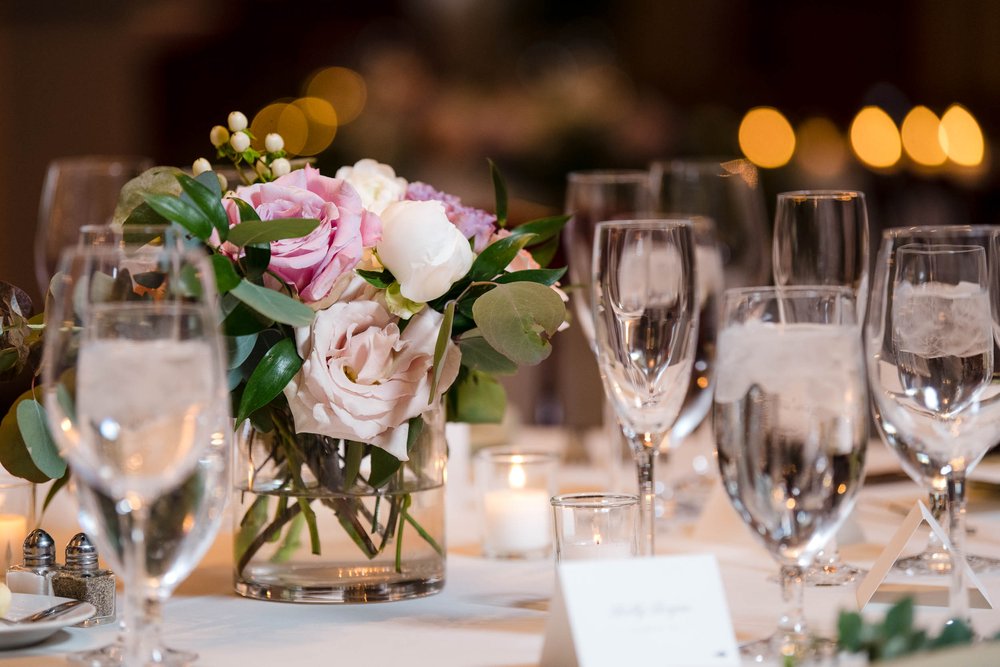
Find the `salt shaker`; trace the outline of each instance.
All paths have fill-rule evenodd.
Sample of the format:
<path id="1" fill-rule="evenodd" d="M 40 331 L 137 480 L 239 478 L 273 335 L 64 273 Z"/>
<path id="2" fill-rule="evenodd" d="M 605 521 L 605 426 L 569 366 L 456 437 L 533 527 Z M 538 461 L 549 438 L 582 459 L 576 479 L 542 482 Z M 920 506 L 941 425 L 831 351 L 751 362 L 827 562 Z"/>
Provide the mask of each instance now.
<path id="1" fill-rule="evenodd" d="M 53 595 L 51 579 L 53 575 L 59 568 L 55 560 L 55 542 L 48 533 L 40 529 L 36 529 L 28 535 L 23 544 L 23 561 L 21 565 L 14 565 L 9 568 L 6 575 L 6 583 L 12 593 L 22 593 L 40 595 Z"/>
<path id="2" fill-rule="evenodd" d="M 114 620 L 116 592 L 115 576 L 112 571 L 99 568 L 97 551 L 85 533 L 79 533 L 72 538 L 65 549 L 65 565 L 52 576 L 52 588 L 56 596 L 78 599 L 93 604 L 97 612 L 91 617 L 77 625 L 85 627 L 107 623 Z"/>

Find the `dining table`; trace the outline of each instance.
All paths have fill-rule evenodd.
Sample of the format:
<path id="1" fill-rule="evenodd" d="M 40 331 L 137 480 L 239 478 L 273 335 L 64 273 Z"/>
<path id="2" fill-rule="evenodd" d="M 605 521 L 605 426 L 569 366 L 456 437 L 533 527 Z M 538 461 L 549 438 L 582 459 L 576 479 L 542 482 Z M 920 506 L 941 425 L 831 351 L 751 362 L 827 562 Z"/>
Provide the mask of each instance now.
<path id="1" fill-rule="evenodd" d="M 164 606 L 163 633 L 166 645 L 198 653 L 200 665 L 397 665 L 445 667 L 525 667 L 539 665 L 557 570 L 553 556 L 528 560 L 485 559 L 480 548 L 482 522 L 469 460 L 475 446 L 466 440 L 460 448 L 453 443 L 446 494 L 448 551 L 446 584 L 442 592 L 422 598 L 392 602 L 355 604 L 295 604 L 242 598 L 232 591 L 232 520 L 225 521 L 210 551 Z M 664 516 L 657 521 L 656 550 L 664 568 L 674 567 L 670 555 L 711 554 L 717 560 L 733 629 L 739 643 L 763 637 L 773 632 L 782 609 L 776 563 L 729 506 L 714 468 L 692 463 L 712 461 L 711 429 L 703 428 L 659 463 L 659 475 L 678 491 L 664 506 Z M 866 482 L 838 538 L 842 558 L 859 567 L 870 568 L 915 502 L 927 494 L 902 474 L 892 454 L 876 439 L 869 443 Z M 579 450 L 580 434 L 563 428 L 522 426 L 507 430 L 502 441 L 526 450 L 542 449 L 564 453 L 557 477 L 559 491 L 599 490 L 622 484 L 622 467 L 600 428 L 587 433 L 583 455 L 564 456 L 571 450 Z M 968 548 L 978 554 L 1000 557 L 1000 463 L 987 458 L 973 477 Z M 112 643 L 118 628 L 113 624 L 87 628 L 67 627 L 35 646 L 0 652 L 0 662 L 6 667 L 64 665 L 67 655 Z M 806 587 L 805 610 L 812 631 L 835 637 L 839 612 L 857 610 L 856 582 L 844 586 Z M 63 545 L 77 529 L 75 500 L 64 491 L 42 517 L 42 525 Z M 979 636 L 991 636 L 1000 630 L 1000 611 L 973 608 L 972 624 Z M 921 605 L 916 607 L 916 622 L 936 633 L 947 618 L 946 606 Z M 1000 605 L 1000 573 L 986 572 L 979 577 L 989 597 Z M 866 617 L 881 619 L 890 603 L 871 602 L 863 609 Z M 926 531 L 918 531 L 908 543 L 908 552 L 919 552 L 926 540 Z M 905 583 L 917 580 L 895 571 L 886 579 Z M 947 576 L 919 581 L 947 588 Z M 667 655 L 649 664 L 672 664 Z"/>

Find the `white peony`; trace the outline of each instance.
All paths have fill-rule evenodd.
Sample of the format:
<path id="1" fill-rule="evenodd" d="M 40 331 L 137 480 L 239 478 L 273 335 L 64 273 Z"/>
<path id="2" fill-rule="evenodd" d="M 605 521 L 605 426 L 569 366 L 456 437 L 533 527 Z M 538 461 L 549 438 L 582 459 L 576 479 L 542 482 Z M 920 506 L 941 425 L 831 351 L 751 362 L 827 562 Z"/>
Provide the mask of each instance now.
<path id="1" fill-rule="evenodd" d="M 407 188 L 407 181 L 401 177 L 397 177 L 392 167 L 370 159 L 362 159 L 352 167 L 348 166 L 342 167 L 336 172 L 336 178 L 343 179 L 350 183 L 361 196 L 363 205 L 367 209 L 380 215 L 389 204 L 402 200 Z"/>
<path id="2" fill-rule="evenodd" d="M 447 218 L 443 204 L 438 201 L 401 201 L 389 205 L 380 215 L 382 223 L 382 237 L 376 246 L 379 259 L 399 282 L 401 295 L 412 302 L 425 303 L 445 294 L 455 282 L 468 272 L 474 260 L 474 254 L 467 239 Z"/>

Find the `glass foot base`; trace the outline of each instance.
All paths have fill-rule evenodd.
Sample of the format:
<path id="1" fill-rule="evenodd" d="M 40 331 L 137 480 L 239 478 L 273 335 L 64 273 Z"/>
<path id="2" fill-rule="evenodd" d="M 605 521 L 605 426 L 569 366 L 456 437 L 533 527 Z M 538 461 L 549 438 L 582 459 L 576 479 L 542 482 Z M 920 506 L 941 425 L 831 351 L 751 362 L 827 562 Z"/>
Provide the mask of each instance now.
<path id="1" fill-rule="evenodd" d="M 918 555 L 900 559 L 894 564 L 894 569 L 901 571 L 910 576 L 947 575 L 951 573 L 951 560 L 948 552 L 926 551 Z M 1000 559 L 972 554 L 967 556 L 968 563 L 974 572 L 978 574 L 1000 570 Z"/>
<path id="2" fill-rule="evenodd" d="M 833 564 L 814 565 L 807 569 L 804 575 L 805 584 L 811 586 L 839 586 L 849 584 L 866 572 L 845 562 L 841 561 Z"/>
<path id="3" fill-rule="evenodd" d="M 124 655 L 124 646 L 120 643 L 115 643 L 96 650 L 67 655 L 67 660 L 69 664 L 87 667 L 120 667 L 125 664 Z M 162 646 L 155 649 L 145 664 L 150 665 L 163 665 L 167 667 L 183 667 L 194 664 L 198 657 L 196 653 L 168 648 Z"/>
<path id="4" fill-rule="evenodd" d="M 822 664 L 823 660 L 836 654 L 837 646 L 834 640 L 809 636 L 802 634 L 777 632 L 769 637 L 747 643 L 740 646 L 740 654 L 744 661 L 774 665 L 798 665 L 808 661 Z"/>

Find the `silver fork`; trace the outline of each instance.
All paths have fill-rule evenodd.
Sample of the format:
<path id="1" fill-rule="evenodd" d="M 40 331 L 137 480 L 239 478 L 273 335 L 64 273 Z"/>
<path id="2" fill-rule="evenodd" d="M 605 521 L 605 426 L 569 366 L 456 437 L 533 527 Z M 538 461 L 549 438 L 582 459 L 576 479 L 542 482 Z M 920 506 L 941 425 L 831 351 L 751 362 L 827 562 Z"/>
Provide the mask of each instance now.
<path id="1" fill-rule="evenodd" d="M 28 624 L 50 619 L 61 615 L 84 603 L 80 600 L 68 600 L 52 607 L 39 611 L 25 617 L 14 620 L 0 617 L 0 623 L 7 625 L 21 625 Z"/>

